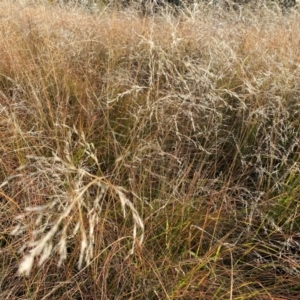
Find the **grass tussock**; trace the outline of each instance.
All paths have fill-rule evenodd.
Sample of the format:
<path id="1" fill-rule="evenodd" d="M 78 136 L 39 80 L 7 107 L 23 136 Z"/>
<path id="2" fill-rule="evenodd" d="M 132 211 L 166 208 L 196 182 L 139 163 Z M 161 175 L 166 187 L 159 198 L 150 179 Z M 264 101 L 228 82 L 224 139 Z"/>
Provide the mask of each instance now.
<path id="1" fill-rule="evenodd" d="M 122 11 L 98 10 L 91 11 L 78 7 L 22 2 L 2 1 L 0 23 L 0 217 L 1 231 L 0 299 L 271 299 L 299 299 L 300 291 L 299 277 L 300 217 L 299 198 L 300 164 L 299 152 L 300 112 L 300 29 L 298 11 L 284 13 L 268 9 L 235 11 L 198 5 L 183 9 L 175 14 L 165 12 L 144 16 L 129 7 Z"/>

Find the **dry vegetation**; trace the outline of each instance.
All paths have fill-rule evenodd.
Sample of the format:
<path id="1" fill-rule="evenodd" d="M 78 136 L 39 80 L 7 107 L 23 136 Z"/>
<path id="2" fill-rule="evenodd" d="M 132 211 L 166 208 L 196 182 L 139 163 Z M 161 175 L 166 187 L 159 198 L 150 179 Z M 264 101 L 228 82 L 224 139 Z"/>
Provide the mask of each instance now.
<path id="1" fill-rule="evenodd" d="M 300 126 L 300 30 L 299 15 L 296 11 L 288 14 L 266 10 L 235 12 L 198 6 L 173 16 L 167 13 L 144 17 L 131 10 L 118 12 L 102 11 L 89 12 L 81 8 L 62 8 L 55 5 L 39 5 L 24 1 L 20 3 L 8 0 L 0 2 L 0 155 L 0 268 L 0 299 L 187 299 L 300 299 L 300 167 L 299 148 Z"/>

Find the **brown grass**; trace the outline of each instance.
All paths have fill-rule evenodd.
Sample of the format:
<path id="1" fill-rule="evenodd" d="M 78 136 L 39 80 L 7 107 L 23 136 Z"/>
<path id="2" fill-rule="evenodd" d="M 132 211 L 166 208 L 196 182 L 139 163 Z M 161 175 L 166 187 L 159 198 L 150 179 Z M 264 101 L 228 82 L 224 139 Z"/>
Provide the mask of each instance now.
<path id="1" fill-rule="evenodd" d="M 92 13 L 82 8 L 24 2 L 1 1 L 0 6 L 0 155 L 0 252 L 0 299 L 278 299 L 300 299 L 299 232 L 299 158 L 300 34 L 299 15 L 296 10 L 285 14 L 269 10 L 235 12 L 200 5 L 185 9 L 174 15 L 164 12 L 142 17 L 139 12 L 129 8 L 123 11 L 96 10 Z"/>

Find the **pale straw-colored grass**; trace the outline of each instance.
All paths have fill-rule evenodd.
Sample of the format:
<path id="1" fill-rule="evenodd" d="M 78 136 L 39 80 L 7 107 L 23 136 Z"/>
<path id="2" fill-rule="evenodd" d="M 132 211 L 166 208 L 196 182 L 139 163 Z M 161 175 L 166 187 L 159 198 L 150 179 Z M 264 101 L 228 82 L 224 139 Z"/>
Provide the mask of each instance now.
<path id="1" fill-rule="evenodd" d="M 29 275 L 35 259 L 38 258 L 38 267 L 43 264 L 53 252 L 57 252 L 59 256 L 58 267 L 67 257 L 67 242 L 78 234 L 81 240 L 78 264 L 78 269 L 82 269 L 83 263 L 89 265 L 93 257 L 95 240 L 94 233 L 101 217 L 102 202 L 109 192 L 119 199 L 125 218 L 127 209 L 131 212 L 133 221 L 133 245 L 129 254 L 133 254 L 135 243 L 142 244 L 144 233 L 144 224 L 138 212 L 126 194 L 127 192 L 124 188 L 110 184 L 105 178 L 91 174 L 84 166 L 84 160 L 92 159 L 97 167 L 99 162 L 96 156 L 93 144 L 88 144 L 82 134 L 80 144 L 82 148 L 82 156 L 78 166 L 75 166 L 69 152 L 71 140 L 65 140 L 66 146 L 64 152 L 66 161 L 53 152 L 50 158 L 43 157 L 27 156 L 27 164 L 18 168 L 22 173 L 12 176 L 1 185 L 2 188 L 16 178 L 22 182 L 22 176 L 32 178 L 30 185 L 46 185 L 55 189 L 51 200 L 46 204 L 26 207 L 25 212 L 17 216 L 18 223 L 11 233 L 16 236 L 21 234 L 28 233 L 28 226 L 26 219 L 34 221 L 29 240 L 23 244 L 21 251 L 25 249 L 27 253 L 20 264 L 18 273 Z M 78 134 L 75 128 L 70 130 L 70 139 L 72 133 Z M 63 189 L 58 192 L 57 188 Z"/>
<path id="2" fill-rule="evenodd" d="M 0 24 L 0 152 L 0 197 L 1 239 L 0 298 L 9 299 L 272 299 L 278 298 L 295 299 L 299 296 L 299 149 L 300 33 L 298 12 L 283 13 L 270 7 L 237 11 L 197 4 L 176 12 L 165 11 L 143 16 L 131 7 L 119 11 L 101 10 L 92 12 L 84 8 L 27 2 L 2 1 Z"/>

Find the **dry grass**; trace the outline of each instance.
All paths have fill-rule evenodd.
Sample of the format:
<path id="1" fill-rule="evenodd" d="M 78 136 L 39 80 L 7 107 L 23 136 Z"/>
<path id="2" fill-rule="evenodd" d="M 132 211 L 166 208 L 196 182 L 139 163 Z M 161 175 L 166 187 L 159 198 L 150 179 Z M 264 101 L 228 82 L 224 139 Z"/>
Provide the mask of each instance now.
<path id="1" fill-rule="evenodd" d="M 137 12 L 129 9 L 119 12 L 106 10 L 90 12 L 79 7 L 75 8 L 7 0 L 0 2 L 0 155 L 0 252 L 0 299 L 276 299 L 299 299 L 300 295 L 299 141 L 300 123 L 300 27 L 298 11 L 285 14 L 268 10 L 235 12 L 198 5 L 182 11 L 175 16 L 167 13 L 143 17 Z"/>

